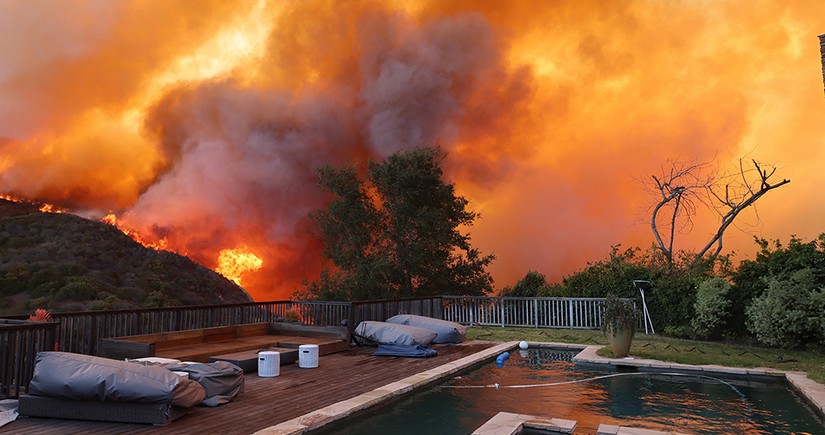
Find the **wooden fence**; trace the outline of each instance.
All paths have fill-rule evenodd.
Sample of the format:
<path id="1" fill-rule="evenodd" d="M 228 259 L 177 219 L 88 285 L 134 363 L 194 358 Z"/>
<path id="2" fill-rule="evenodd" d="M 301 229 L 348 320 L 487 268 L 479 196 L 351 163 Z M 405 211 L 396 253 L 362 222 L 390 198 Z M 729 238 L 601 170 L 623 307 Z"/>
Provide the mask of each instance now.
<path id="1" fill-rule="evenodd" d="M 27 389 L 33 373 L 34 361 L 36 354 L 41 351 L 54 349 L 55 343 L 55 333 L 58 326 L 56 322 L 35 322 L 23 320 L 12 320 L 0 319 L 0 399 L 8 397 L 16 398 L 20 391 Z"/>

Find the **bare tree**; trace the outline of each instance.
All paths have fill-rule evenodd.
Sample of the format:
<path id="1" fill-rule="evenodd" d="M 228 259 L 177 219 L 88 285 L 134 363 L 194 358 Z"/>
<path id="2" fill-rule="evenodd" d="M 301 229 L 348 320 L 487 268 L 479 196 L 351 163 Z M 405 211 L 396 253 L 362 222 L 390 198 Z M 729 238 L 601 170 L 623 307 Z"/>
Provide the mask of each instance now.
<path id="1" fill-rule="evenodd" d="M 769 191 L 789 183 L 788 178 L 772 183 L 777 167 L 767 166 L 751 158 L 752 168 L 746 165 L 744 159 L 739 159 L 739 169 L 731 174 L 716 172 L 709 163 L 686 162 L 676 161 L 670 163 L 670 168 L 659 176 L 651 175 L 652 183 L 647 184 L 648 190 L 655 194 L 657 201 L 652 209 L 650 225 L 658 246 L 669 263 L 673 264 L 674 241 L 677 233 L 690 228 L 699 207 L 712 208 L 720 217 L 720 223 L 710 239 L 700 251 L 696 253 L 689 267 L 694 267 L 709 253 L 709 259 L 716 259 L 722 250 L 724 233 L 742 211 L 751 206 Z"/>

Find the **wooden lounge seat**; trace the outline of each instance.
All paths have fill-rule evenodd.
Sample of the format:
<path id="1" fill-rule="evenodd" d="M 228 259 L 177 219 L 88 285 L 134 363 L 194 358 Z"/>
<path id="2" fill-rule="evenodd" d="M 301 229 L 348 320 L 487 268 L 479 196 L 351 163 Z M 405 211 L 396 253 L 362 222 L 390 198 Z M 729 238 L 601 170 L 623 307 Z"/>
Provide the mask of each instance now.
<path id="1" fill-rule="evenodd" d="M 258 371 L 258 351 L 272 351 L 279 352 L 280 361 L 280 365 L 286 365 L 291 364 L 298 360 L 298 350 L 295 348 L 271 347 L 266 349 L 244 351 L 227 354 L 211 356 L 208 362 L 221 361 L 226 361 L 234 364 L 238 366 L 246 373 L 252 373 Z"/>
<path id="2" fill-rule="evenodd" d="M 209 362 L 212 357 L 229 355 L 240 352 L 257 351 L 273 347 L 295 349 L 304 344 L 315 344 L 319 346 L 319 355 L 324 355 L 348 349 L 350 340 L 349 330 L 345 327 L 319 327 L 273 322 L 200 329 L 102 339 L 98 342 L 98 356 L 116 359 L 128 359 L 146 357 L 159 357 L 175 359 L 183 361 Z"/>

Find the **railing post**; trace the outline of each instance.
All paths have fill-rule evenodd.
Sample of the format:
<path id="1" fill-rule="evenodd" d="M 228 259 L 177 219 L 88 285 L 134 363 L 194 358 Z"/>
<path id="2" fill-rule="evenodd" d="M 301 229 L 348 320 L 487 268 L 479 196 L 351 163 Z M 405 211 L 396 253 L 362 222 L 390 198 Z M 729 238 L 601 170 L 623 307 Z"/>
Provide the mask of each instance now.
<path id="1" fill-rule="evenodd" d="M 474 322 L 475 304 L 473 299 L 469 299 L 469 317 L 470 323 L 472 326 Z"/>
<path id="2" fill-rule="evenodd" d="M 505 301 L 504 297 L 499 299 L 500 303 L 500 315 L 501 327 L 505 327 L 505 309 L 504 304 L 505 306 Z"/>
<path id="3" fill-rule="evenodd" d="M 566 300 L 568 304 L 568 327 L 572 329 L 573 327 L 573 317 L 574 319 L 573 310 L 573 299 L 569 298 L 566 299 Z"/>

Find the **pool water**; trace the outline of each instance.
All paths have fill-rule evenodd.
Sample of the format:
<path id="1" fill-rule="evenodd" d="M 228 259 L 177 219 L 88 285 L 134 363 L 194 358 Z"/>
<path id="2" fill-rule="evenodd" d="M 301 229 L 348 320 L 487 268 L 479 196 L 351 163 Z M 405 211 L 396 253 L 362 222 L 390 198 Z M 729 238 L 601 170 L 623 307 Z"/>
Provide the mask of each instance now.
<path id="1" fill-rule="evenodd" d="M 330 434 L 469 434 L 500 411 L 573 420 L 578 421 L 576 433 L 596 433 L 599 423 L 701 434 L 770 434 L 781 433 L 804 434 L 825 434 L 825 424 L 781 382 L 762 382 L 643 373 L 608 373 L 576 370 L 571 360 L 576 352 L 547 349 L 532 349 L 525 351 L 514 351 L 501 368 L 492 363 L 440 385 L 416 393 L 324 432 Z M 509 388 L 536 384 L 555 384 L 551 386 Z M 606 375 L 611 377 L 592 380 Z"/>

